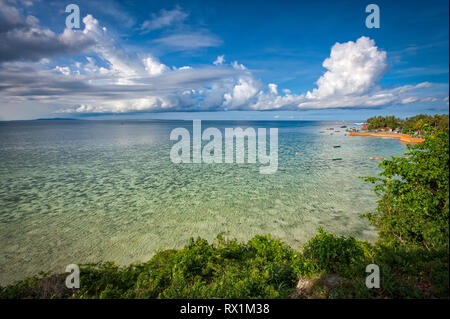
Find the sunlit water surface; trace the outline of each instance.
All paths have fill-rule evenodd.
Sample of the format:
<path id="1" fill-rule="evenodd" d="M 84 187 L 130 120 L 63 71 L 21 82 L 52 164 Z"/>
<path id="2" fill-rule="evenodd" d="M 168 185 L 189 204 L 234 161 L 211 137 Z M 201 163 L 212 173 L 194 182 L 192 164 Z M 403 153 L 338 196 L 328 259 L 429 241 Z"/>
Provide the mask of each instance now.
<path id="1" fill-rule="evenodd" d="M 371 185 L 364 183 L 358 176 L 376 175 L 380 170 L 370 156 L 401 155 L 407 148 L 397 140 L 366 137 L 348 137 L 340 126 L 353 124 L 338 122 L 202 122 L 203 128 L 211 126 L 219 128 L 223 133 L 225 127 L 279 127 L 279 165 L 276 175 L 259 174 L 259 164 L 175 164 L 170 161 L 169 153 L 174 142 L 169 140 L 171 129 L 184 126 L 192 131 L 192 122 L 174 121 L 35 121 L 30 122 L 0 122 L 0 283 L 5 284 L 45 270 L 63 272 L 67 264 L 111 260 L 123 265 L 147 260 L 159 249 L 182 247 L 190 237 L 200 236 L 212 241 L 220 232 L 243 241 L 257 234 L 270 233 L 297 248 L 316 233 L 317 227 L 342 235 L 353 235 L 360 239 L 375 241 L 376 233 L 359 215 L 374 208 L 377 202 Z M 333 127 L 340 132 L 330 132 L 327 127 Z M 342 161 L 331 161 L 339 156 Z"/>

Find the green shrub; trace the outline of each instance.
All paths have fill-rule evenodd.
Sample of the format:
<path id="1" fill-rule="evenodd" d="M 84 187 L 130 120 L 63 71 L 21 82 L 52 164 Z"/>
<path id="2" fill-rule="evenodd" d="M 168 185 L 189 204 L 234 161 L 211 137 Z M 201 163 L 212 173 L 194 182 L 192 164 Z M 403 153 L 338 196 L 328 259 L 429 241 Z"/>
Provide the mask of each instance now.
<path id="1" fill-rule="evenodd" d="M 337 236 L 326 232 L 320 227 L 317 235 L 311 239 L 304 245 L 303 250 L 304 258 L 311 260 L 312 264 L 315 265 L 317 270 L 321 271 L 338 273 L 345 276 L 351 276 L 354 268 L 360 268 L 366 265 L 366 260 L 364 246 L 365 244 L 356 240 L 355 238 L 351 237 L 346 238 Z"/>
<path id="2" fill-rule="evenodd" d="M 269 236 L 256 236 L 246 243 L 240 243 L 235 240 L 224 240 L 220 235 L 216 244 L 210 244 L 204 239 L 191 240 L 183 249 L 161 251 L 156 254 L 146 263 L 121 267 L 109 262 L 80 265 L 80 289 L 67 289 L 64 285 L 66 274 L 54 275 L 47 273 L 25 279 L 15 284 L 0 288 L 0 298 L 263 298 L 287 298 L 294 290 L 299 277 L 308 278 L 315 278 L 323 274 L 335 273 L 344 279 L 339 285 L 331 290 L 318 286 L 316 290 L 321 291 L 321 295 L 330 298 L 449 298 L 448 250 L 442 249 L 427 250 L 426 247 L 389 245 L 383 241 L 374 246 L 357 240 L 352 237 L 340 237 L 319 229 L 317 235 L 305 244 L 300 254 L 278 239 L 273 239 Z M 366 274 L 365 267 L 372 262 L 379 265 L 381 273 L 381 289 L 368 289 L 365 285 Z"/>
<path id="3" fill-rule="evenodd" d="M 365 180 L 376 184 L 375 191 L 380 197 L 376 211 L 363 215 L 368 218 L 371 224 L 378 228 L 380 240 L 393 244 L 408 245 L 420 245 L 429 249 L 440 246 L 448 247 L 449 243 L 449 135 L 447 130 L 446 132 L 439 132 L 434 136 L 427 136 L 426 141 L 410 147 L 409 157 L 394 157 L 390 160 L 386 160 L 378 165 L 384 169 L 380 174 L 381 178 L 367 177 Z"/>
<path id="4" fill-rule="evenodd" d="M 111 263 L 90 264 L 81 266 L 81 288 L 76 292 L 75 298 L 286 298 L 291 291 L 297 280 L 297 272 L 299 260 L 299 254 L 278 239 L 274 239 L 268 236 L 256 236 L 247 243 L 240 243 L 235 240 L 226 240 L 221 236 L 217 236 L 217 244 L 210 244 L 204 239 L 191 239 L 188 245 L 178 250 L 170 250 L 158 252 L 150 261 L 142 264 L 121 268 Z"/>

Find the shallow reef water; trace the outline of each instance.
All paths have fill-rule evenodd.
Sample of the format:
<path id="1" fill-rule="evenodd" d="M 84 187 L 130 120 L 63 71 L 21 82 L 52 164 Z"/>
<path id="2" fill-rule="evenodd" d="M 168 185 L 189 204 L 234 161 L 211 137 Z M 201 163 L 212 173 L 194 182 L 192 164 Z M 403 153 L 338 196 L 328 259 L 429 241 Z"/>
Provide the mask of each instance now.
<path id="1" fill-rule="evenodd" d="M 346 136 L 341 124 L 351 126 L 352 122 L 250 121 L 202 121 L 203 128 L 216 127 L 223 132 L 226 127 L 278 128 L 278 171 L 274 174 L 260 174 L 259 169 L 262 164 L 204 164 L 175 164 L 170 161 L 169 153 L 174 142 L 169 140 L 170 131 L 178 126 L 192 130 L 192 121 L 26 121 L 24 122 L 0 122 L 0 284 L 5 284 L 45 270 L 64 272 L 66 265 L 108 260 L 124 265 L 148 260 L 159 249 L 177 248 L 185 245 L 190 237 L 202 237 L 212 241 L 220 232 L 231 238 L 247 240 L 257 234 L 271 234 L 296 248 L 314 235 L 318 227 L 340 235 L 353 235 L 358 238 L 372 241 L 376 240 L 376 232 L 358 215 L 376 208 L 376 198 L 371 185 L 363 182 L 358 176 L 373 176 L 380 172 L 376 161 L 368 159 L 375 156 L 386 157 L 401 155 L 407 148 L 397 140 Z"/>

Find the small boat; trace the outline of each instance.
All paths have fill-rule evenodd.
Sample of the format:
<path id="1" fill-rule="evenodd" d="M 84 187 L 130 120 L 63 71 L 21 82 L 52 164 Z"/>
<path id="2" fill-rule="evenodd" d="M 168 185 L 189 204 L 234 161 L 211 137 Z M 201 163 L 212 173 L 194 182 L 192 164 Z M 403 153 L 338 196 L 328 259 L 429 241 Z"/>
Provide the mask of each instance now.
<path id="1" fill-rule="evenodd" d="M 338 145 L 334 145 L 333 148 L 340 148 L 342 146 Z"/>
<path id="2" fill-rule="evenodd" d="M 383 160 L 386 158 L 384 157 L 379 156 L 375 157 L 369 157 L 370 160 Z"/>
<path id="3" fill-rule="evenodd" d="M 296 155 L 303 155 L 305 153 L 300 152 L 296 152 Z"/>
<path id="4" fill-rule="evenodd" d="M 341 160 L 343 159 L 341 158 L 333 158 L 332 160 L 334 161 Z"/>

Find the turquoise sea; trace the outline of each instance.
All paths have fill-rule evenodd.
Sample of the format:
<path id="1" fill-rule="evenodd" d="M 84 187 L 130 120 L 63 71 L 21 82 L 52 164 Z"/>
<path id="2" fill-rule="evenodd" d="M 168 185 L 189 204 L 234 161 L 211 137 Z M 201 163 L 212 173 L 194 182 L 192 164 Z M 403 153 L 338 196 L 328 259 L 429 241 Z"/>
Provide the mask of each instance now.
<path id="1" fill-rule="evenodd" d="M 170 131 L 178 126 L 192 130 L 192 121 L 38 121 L 0 122 L 0 284 L 5 284 L 45 270 L 64 272 L 66 265 L 107 260 L 111 260 L 124 265 L 148 260 L 159 249 L 182 247 L 190 238 L 200 236 L 212 241 L 219 233 L 244 241 L 257 234 L 270 233 L 297 248 L 316 233 L 317 227 L 342 235 L 353 235 L 360 239 L 376 241 L 376 232 L 358 215 L 374 209 L 377 203 L 371 185 L 364 183 L 358 176 L 376 175 L 380 170 L 371 156 L 401 155 L 407 149 L 399 140 L 367 137 L 347 137 L 341 125 L 353 126 L 353 122 L 257 121 L 202 121 L 202 127 L 217 127 L 223 132 L 225 127 L 279 128 L 278 172 L 271 175 L 259 174 L 259 164 L 175 164 L 170 161 L 169 153 L 174 142 L 169 140 Z M 340 161 L 330 160 L 340 156 Z M 325 128 L 335 127 L 334 132 Z"/>

